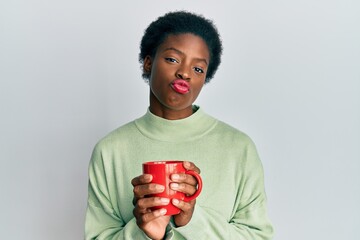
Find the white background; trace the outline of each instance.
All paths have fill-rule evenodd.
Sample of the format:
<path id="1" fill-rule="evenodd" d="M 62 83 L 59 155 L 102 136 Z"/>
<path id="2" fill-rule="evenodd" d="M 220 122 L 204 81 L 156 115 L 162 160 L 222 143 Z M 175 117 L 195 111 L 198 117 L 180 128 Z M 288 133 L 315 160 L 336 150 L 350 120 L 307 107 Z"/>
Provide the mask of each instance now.
<path id="1" fill-rule="evenodd" d="M 92 148 L 97 141 L 111 130 L 144 114 L 148 105 L 148 86 L 142 79 L 138 58 L 140 38 L 148 24 L 167 11 L 185 9 L 200 13 L 214 20 L 222 36 L 224 47 L 223 62 L 213 81 L 205 87 L 197 102 L 207 112 L 247 133 L 255 141 L 265 169 L 269 213 L 276 230 L 275 240 L 317 240 L 360 239 L 360 45 L 360 2 L 355 0 L 235 1 L 130 1 L 126 2 L 85 0 L 41 1 L 4 0 L 0 2 L 0 160 L 0 239 L 33 239 L 39 240 L 82 239 L 87 193 L 87 168 Z"/>

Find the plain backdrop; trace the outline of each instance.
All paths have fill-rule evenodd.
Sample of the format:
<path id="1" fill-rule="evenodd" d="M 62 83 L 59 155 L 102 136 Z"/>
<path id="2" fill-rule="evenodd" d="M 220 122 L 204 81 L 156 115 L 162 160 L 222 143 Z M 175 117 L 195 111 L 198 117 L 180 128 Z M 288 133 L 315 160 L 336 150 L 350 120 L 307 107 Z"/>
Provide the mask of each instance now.
<path id="1" fill-rule="evenodd" d="M 211 83 L 205 86 L 196 103 L 202 106 L 205 111 L 247 133 L 256 144 L 264 166 L 269 213 L 276 231 L 275 240 L 317 240 L 360 239 L 360 44 L 360 2 L 355 0 L 339 0 L 211 1 L 207 0 L 189 1 L 123 1 L 66 0 L 58 1 L 30 0 L 2 0 L 0 4 L 0 231 L 1 239 L 71 240 L 83 239 L 84 221 L 87 197 L 87 169 L 93 147 L 99 139 L 115 128 L 144 114 L 148 105 L 148 85 L 142 80 L 138 58 L 140 38 L 149 23 L 168 11 L 187 10 L 202 14 L 214 21 L 222 37 L 224 48 L 222 64 Z"/>

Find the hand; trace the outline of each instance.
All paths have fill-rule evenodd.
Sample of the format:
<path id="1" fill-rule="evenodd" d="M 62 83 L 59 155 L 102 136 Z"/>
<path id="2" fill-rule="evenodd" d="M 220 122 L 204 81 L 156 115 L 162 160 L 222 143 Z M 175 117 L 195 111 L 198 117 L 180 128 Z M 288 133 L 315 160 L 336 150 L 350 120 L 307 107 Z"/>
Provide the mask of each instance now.
<path id="1" fill-rule="evenodd" d="M 160 206 L 168 204 L 170 200 L 168 198 L 152 197 L 144 197 L 150 194 L 160 193 L 164 191 L 164 186 L 156 184 L 151 183 L 152 175 L 148 174 L 144 174 L 134 178 L 131 182 L 134 187 L 133 190 L 134 194 L 133 203 L 135 206 L 133 213 L 136 219 L 137 224 L 142 231 L 151 239 L 162 239 L 165 235 L 166 228 L 170 220 L 170 216 L 165 216 L 166 212 L 164 208 L 152 211 L 151 208 L 155 206 Z"/>
<path id="2" fill-rule="evenodd" d="M 189 196 L 194 194 L 196 191 L 197 182 L 195 178 L 191 175 L 187 174 L 171 174 L 171 180 L 173 181 L 170 185 L 171 189 L 182 192 Z M 179 208 L 182 211 L 178 215 L 174 215 L 174 224 L 178 227 L 184 226 L 189 223 L 192 217 L 196 203 L 196 199 L 187 202 L 177 199 L 173 199 L 172 204 Z M 200 170 L 194 163 L 190 162 L 184 162 L 184 168 L 188 170 L 192 170 L 200 174 Z"/>

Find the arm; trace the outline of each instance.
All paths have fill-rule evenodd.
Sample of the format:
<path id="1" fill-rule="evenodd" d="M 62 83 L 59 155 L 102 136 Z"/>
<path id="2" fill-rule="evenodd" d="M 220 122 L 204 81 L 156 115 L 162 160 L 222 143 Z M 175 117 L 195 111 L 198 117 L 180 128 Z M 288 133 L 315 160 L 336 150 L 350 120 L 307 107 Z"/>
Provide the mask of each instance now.
<path id="1" fill-rule="evenodd" d="M 266 203 L 266 197 L 264 187 L 263 174 L 263 170 L 254 145 L 251 142 L 247 147 L 244 156 L 244 164 L 241 170 L 237 169 L 239 177 L 237 197 L 234 201 L 234 212 L 229 220 L 222 212 L 197 204 L 190 222 L 187 225 L 174 229 L 188 239 L 214 239 L 265 240 L 271 239 L 273 234 L 273 229 L 267 216 Z"/>
<path id="2" fill-rule="evenodd" d="M 94 149 L 89 167 L 88 205 L 87 207 L 85 223 L 85 240 L 96 239 L 102 240 L 125 239 L 131 239 L 148 240 L 149 238 L 138 227 L 134 218 L 127 222 L 125 222 L 120 213 L 115 210 L 114 206 L 116 205 L 110 197 L 110 191 L 114 191 L 115 185 L 114 187 L 110 179 L 107 178 L 106 164 L 104 162 L 103 154 L 98 144 Z"/>

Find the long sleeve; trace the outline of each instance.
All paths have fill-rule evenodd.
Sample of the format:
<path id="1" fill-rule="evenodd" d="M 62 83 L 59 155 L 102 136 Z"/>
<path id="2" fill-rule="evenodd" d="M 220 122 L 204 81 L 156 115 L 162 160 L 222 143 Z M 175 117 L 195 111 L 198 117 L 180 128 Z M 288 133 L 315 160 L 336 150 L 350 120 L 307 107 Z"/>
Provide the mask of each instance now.
<path id="1" fill-rule="evenodd" d="M 266 197 L 264 189 L 263 170 L 254 145 L 250 142 L 244 154 L 245 162 L 245 166 L 243 170 L 238 170 L 239 174 L 239 182 L 237 190 L 234 214 L 227 220 L 223 213 L 219 211 L 219 207 L 216 209 L 209 206 L 205 207 L 200 204 L 196 205 L 194 213 L 190 223 L 186 226 L 175 229 L 188 239 L 205 239 L 254 240 L 268 240 L 272 238 L 273 230 L 267 215 L 266 204 Z M 222 187 L 226 188 L 226 183 L 224 182 Z"/>
<path id="2" fill-rule="evenodd" d="M 134 217 L 126 223 L 120 214 L 116 212 L 111 201 L 109 184 L 111 184 L 111 179 L 109 182 L 109 174 L 105 169 L 107 164 L 104 163 L 102 153 L 98 144 L 94 149 L 90 163 L 89 170 L 88 203 L 85 222 L 85 239 L 88 240 L 92 239 L 105 240 L 126 239 L 124 240 L 142 239 L 146 240 L 150 239 L 138 228 Z"/>
<path id="3" fill-rule="evenodd" d="M 270 227 L 266 218 L 264 219 L 260 216 L 264 216 L 264 211 L 261 209 L 247 213 L 242 216 L 234 216 L 233 222 L 229 222 L 219 213 L 211 209 L 203 208 L 200 206 L 196 206 L 191 222 L 187 226 L 174 229 L 187 239 L 214 239 L 244 240 L 265 240 L 271 239 L 272 235 L 271 225 Z M 254 228 L 255 225 L 260 228 Z"/>
<path id="4" fill-rule="evenodd" d="M 99 141 L 93 152 L 89 167 L 89 187 L 88 206 L 86 214 L 85 232 L 86 240 L 93 239 L 111 240 L 110 239 L 148 240 L 147 236 L 137 225 L 132 212 L 133 187 L 130 180 L 141 174 L 141 163 L 161 159 L 167 160 L 174 159 L 191 161 L 200 168 L 203 181 L 203 189 L 198 198 L 191 221 L 185 226 L 177 228 L 169 225 L 166 232 L 166 239 L 177 240 L 190 239 L 203 240 L 270 240 L 273 234 L 272 226 L 267 216 L 266 199 L 264 184 L 263 169 L 254 144 L 247 135 L 230 126 L 215 119 L 198 109 L 193 115 L 188 118 L 174 121 L 159 118 L 148 111 L 146 115 L 115 130 Z"/>

